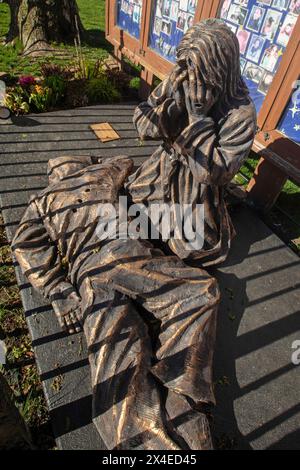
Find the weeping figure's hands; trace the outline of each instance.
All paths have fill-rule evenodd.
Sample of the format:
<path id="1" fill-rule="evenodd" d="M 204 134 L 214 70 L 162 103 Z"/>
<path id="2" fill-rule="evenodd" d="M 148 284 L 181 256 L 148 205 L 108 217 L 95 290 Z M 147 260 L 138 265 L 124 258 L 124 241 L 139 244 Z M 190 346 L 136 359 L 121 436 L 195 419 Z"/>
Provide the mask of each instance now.
<path id="1" fill-rule="evenodd" d="M 202 116 L 207 116 L 212 107 L 216 101 L 215 97 L 213 93 L 213 89 L 205 84 L 203 80 L 197 67 L 193 67 L 191 63 L 188 68 L 188 80 L 184 80 L 182 85 L 184 90 L 185 104 L 188 113 L 189 119 L 189 123 L 191 124 L 197 121 Z"/>

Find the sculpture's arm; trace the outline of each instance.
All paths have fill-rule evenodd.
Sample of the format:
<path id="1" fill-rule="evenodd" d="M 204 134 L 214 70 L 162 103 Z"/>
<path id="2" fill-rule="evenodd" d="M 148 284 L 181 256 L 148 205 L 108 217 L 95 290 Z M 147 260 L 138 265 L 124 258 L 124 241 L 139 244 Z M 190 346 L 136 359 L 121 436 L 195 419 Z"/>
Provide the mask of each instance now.
<path id="1" fill-rule="evenodd" d="M 170 77 L 168 77 L 153 91 L 146 102 L 142 102 L 136 109 L 134 114 L 133 121 L 139 135 L 142 140 L 158 140 L 163 139 L 168 141 L 179 133 L 179 116 L 180 110 L 178 110 L 175 101 L 172 96 L 173 90 Z"/>
<path id="2" fill-rule="evenodd" d="M 199 115 L 196 120 L 187 127 L 176 140 L 174 144 L 175 151 L 183 156 L 190 167 L 195 178 L 201 183 L 219 185 L 223 185 L 229 182 L 238 171 L 247 157 L 252 146 L 256 131 L 256 114 L 252 103 L 235 109 L 229 114 L 219 130 L 217 129 L 214 120 L 210 117 L 203 115 Z"/>
<path id="3" fill-rule="evenodd" d="M 32 200 L 24 215 L 18 228 L 12 243 L 12 248 L 22 271 L 34 288 L 35 288 L 46 298 L 50 300 L 61 326 L 65 328 L 71 333 L 75 330 L 79 332 L 79 321 L 78 317 L 80 309 L 80 299 L 73 285 L 67 280 L 58 249 L 55 243 L 51 240 L 42 220 L 36 201 Z"/>

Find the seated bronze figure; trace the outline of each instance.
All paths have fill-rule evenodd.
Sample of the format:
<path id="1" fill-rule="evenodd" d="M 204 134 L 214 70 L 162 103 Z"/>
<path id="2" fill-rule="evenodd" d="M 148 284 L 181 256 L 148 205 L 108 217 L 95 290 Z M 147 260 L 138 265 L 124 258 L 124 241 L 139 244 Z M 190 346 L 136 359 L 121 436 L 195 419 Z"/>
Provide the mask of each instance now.
<path id="1" fill-rule="evenodd" d="M 256 113 L 240 73 L 238 41 L 229 28 L 219 20 L 206 20 L 188 29 L 177 50 L 177 62 L 172 72 L 135 111 L 134 122 L 141 139 L 157 139 L 163 142 L 149 159 L 132 175 L 133 162 L 128 158 L 120 157 L 103 160 L 93 157 L 60 157 L 49 161 L 49 185 L 42 193 L 33 197 L 12 242 L 16 258 L 32 285 L 51 301 L 61 325 L 71 333 L 83 328 L 88 345 L 93 391 L 93 420 L 108 449 L 211 449 L 212 443 L 205 407 L 215 402 L 212 380 L 212 365 L 217 311 L 220 298 L 217 282 L 204 268 L 221 262 L 226 258 L 234 233 L 224 199 L 224 190 L 247 157 L 252 145 L 256 129 Z M 97 230 L 101 217 L 98 210 L 100 203 L 112 203 L 117 208 L 120 194 L 127 197 L 131 204 L 141 203 L 146 206 L 154 203 L 204 205 L 204 242 L 201 249 L 192 249 L 187 239 L 170 236 L 168 240 L 150 240 L 114 237 L 100 241 Z"/>

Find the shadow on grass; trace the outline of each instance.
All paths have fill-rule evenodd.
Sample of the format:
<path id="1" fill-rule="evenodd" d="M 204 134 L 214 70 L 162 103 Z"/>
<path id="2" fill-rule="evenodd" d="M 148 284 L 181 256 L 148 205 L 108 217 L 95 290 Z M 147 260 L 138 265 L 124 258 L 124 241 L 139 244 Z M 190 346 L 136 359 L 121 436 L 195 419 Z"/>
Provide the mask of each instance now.
<path id="1" fill-rule="evenodd" d="M 106 40 L 105 36 L 105 32 L 98 29 L 87 29 L 89 30 L 85 30 L 83 38 L 83 44 L 92 47 L 101 47 L 105 49 L 109 52 L 113 52 L 113 46 Z"/>

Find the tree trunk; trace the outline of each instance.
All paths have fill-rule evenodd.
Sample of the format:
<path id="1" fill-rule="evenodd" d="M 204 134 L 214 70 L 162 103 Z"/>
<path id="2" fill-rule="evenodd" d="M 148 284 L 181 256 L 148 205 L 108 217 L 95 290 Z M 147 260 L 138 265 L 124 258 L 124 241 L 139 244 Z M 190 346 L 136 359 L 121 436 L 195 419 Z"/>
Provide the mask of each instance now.
<path id="1" fill-rule="evenodd" d="M 2 374 L 0 372 L 0 450 L 17 449 L 17 448 L 26 449 L 32 448 L 28 431 L 24 421 L 12 400 L 12 393 Z"/>
<path id="2" fill-rule="evenodd" d="M 9 30 L 5 38 L 5 41 L 7 44 L 12 42 L 19 37 L 18 15 L 19 8 L 21 0 L 3 0 L 3 2 L 9 5 L 11 18 L 10 23 Z"/>
<path id="3" fill-rule="evenodd" d="M 69 42 L 73 41 L 75 37 L 83 32 L 83 28 L 79 16 L 78 8 L 75 0 L 21 0 L 18 15 L 18 22 L 20 38 L 24 47 L 24 52 L 28 54 L 45 52 L 51 49 L 48 43 L 52 41 L 59 42 Z"/>

